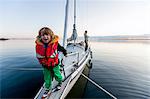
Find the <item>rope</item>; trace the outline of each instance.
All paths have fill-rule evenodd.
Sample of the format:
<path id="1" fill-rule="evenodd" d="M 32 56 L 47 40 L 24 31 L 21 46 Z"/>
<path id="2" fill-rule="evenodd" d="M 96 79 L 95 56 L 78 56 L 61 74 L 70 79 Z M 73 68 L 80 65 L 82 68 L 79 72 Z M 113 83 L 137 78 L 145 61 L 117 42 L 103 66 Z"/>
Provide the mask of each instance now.
<path id="1" fill-rule="evenodd" d="M 93 84 L 103 91 L 114 99 L 118 99 L 110 93 L 99 85 L 95 82 L 82 73 L 81 75 L 84 77 Z"/>

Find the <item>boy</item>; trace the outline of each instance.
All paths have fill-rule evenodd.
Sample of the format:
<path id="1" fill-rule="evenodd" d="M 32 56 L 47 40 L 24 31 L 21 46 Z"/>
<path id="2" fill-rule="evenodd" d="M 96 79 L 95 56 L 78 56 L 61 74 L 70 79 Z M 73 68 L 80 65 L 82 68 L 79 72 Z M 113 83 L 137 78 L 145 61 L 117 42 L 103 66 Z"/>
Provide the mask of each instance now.
<path id="1" fill-rule="evenodd" d="M 66 50 L 61 46 L 60 45 L 58 42 L 58 36 L 56 35 L 54 35 L 53 31 L 47 27 L 44 27 L 39 30 L 39 35 L 37 36 L 36 45 L 36 56 L 39 61 L 39 62 L 43 67 L 43 71 L 45 84 L 44 88 L 45 86 L 45 92 L 42 97 L 47 97 L 48 93 L 49 95 L 52 88 L 52 84 L 51 86 L 53 75 L 54 77 L 58 83 L 57 89 L 60 89 L 61 87 L 62 80 L 62 76 L 60 70 L 60 66 L 58 58 L 58 51 L 64 52 L 63 53 L 66 57 L 67 53 Z"/>

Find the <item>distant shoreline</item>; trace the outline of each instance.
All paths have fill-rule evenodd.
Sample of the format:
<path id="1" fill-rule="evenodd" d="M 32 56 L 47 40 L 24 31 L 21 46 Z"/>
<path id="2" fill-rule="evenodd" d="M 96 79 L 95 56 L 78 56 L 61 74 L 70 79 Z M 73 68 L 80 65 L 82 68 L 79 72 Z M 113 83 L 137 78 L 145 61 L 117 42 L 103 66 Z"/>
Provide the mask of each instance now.
<path id="1" fill-rule="evenodd" d="M 119 35 L 115 35 L 117 36 L 89 36 L 89 40 L 150 40 L 150 35 L 123 35 L 125 36 Z M 10 38 L 0 37 L 0 40 L 33 40 L 37 38 Z M 84 40 L 84 37 L 83 36 L 79 36 L 78 39 L 80 40 Z M 62 39 L 61 37 L 60 39 Z"/>
<path id="2" fill-rule="evenodd" d="M 150 39 L 100 39 L 99 37 L 99 40 L 150 40 Z M 93 39 L 92 37 L 91 39 Z"/>
<path id="3" fill-rule="evenodd" d="M 0 40 L 10 40 L 7 38 L 0 38 Z"/>
<path id="4" fill-rule="evenodd" d="M 32 40 L 36 38 L 0 38 L 0 40 L 3 40 L 1 41 L 6 40 Z"/>
<path id="5" fill-rule="evenodd" d="M 132 39 L 128 39 L 116 38 L 96 38 L 90 37 L 89 40 L 150 40 L 149 38 L 141 39 L 135 39 L 137 38 Z M 36 38 L 0 38 L 0 40 L 3 40 L 1 41 L 6 40 L 32 40 Z M 78 37 L 80 38 L 78 39 L 84 39 L 82 38 Z"/>

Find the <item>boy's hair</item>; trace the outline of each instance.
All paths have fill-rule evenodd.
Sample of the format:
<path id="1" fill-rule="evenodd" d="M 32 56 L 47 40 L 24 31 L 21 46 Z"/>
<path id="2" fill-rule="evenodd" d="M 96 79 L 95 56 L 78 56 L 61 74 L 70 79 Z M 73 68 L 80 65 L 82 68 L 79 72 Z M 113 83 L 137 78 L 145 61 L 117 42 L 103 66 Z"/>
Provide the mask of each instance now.
<path id="1" fill-rule="evenodd" d="M 41 33 L 42 33 L 51 34 L 49 35 L 53 38 L 52 39 L 54 38 L 54 34 L 52 30 L 51 29 L 47 27 L 44 27 L 39 30 L 39 34 L 38 37 L 41 37 Z"/>

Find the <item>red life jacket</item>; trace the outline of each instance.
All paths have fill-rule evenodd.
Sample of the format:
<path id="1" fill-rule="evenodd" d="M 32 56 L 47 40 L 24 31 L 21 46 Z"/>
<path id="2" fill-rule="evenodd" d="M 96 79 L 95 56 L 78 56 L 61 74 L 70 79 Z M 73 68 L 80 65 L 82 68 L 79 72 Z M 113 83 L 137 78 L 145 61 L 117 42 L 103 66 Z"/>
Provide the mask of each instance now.
<path id="1" fill-rule="evenodd" d="M 52 66 L 53 67 L 59 63 L 58 60 L 58 52 L 57 51 L 58 41 L 56 41 L 56 42 L 48 44 L 48 45 L 45 49 L 45 45 L 43 43 L 39 42 L 40 43 L 36 42 L 36 56 L 38 59 L 40 63 L 40 64 L 44 65 L 48 67 Z"/>

